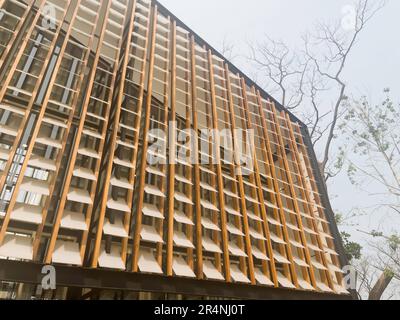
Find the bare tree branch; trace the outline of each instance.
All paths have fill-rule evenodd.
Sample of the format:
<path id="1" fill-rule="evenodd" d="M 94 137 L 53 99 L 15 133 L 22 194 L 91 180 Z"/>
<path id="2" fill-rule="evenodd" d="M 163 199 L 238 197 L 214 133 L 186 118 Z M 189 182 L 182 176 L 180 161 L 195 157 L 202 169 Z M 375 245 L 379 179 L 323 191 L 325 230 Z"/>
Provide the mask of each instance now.
<path id="1" fill-rule="evenodd" d="M 225 57 L 230 61 L 233 62 L 238 56 L 239 55 L 235 53 L 235 48 L 234 44 L 231 43 L 225 35 L 221 47 L 221 54 Z"/>
<path id="2" fill-rule="evenodd" d="M 380 9 L 384 7 L 387 1 L 357 0 L 354 5 L 354 25 L 351 31 L 344 29 L 340 21 L 334 24 L 318 23 L 315 27 L 315 32 L 303 35 L 303 49 L 299 52 L 292 50 L 282 41 L 278 41 L 266 36 L 264 40 L 256 44 L 249 44 L 250 52 L 249 59 L 259 71 L 267 80 L 267 88 L 272 92 L 279 92 L 281 105 L 297 113 L 308 124 L 313 142 L 315 146 L 322 144 L 323 156 L 320 160 L 320 168 L 322 173 L 328 180 L 331 175 L 327 175 L 333 140 L 334 140 L 339 118 L 343 115 L 342 108 L 343 103 L 346 99 L 347 84 L 342 76 L 349 58 L 361 35 L 367 25 Z M 329 86 L 329 95 L 333 97 L 332 110 L 327 112 L 321 98 Z M 311 114 L 306 111 L 311 107 L 313 111 Z"/>

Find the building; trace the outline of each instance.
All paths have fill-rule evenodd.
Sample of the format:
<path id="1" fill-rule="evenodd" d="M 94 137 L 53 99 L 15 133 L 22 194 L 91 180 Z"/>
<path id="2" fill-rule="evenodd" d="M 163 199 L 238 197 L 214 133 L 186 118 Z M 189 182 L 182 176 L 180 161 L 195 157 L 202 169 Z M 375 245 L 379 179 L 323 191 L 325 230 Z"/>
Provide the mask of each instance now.
<path id="1" fill-rule="evenodd" d="M 124 297 L 149 298 L 161 297 L 278 298 L 350 298 L 343 284 L 343 268 L 347 263 L 306 127 L 161 5 L 151 0 L 24 0 L 0 0 L 0 171 L 0 257 L 0 277 L 5 297 L 25 296 L 66 298 L 81 297 L 95 299 L 124 292 Z M 42 266 L 51 264 L 55 267 L 57 290 L 41 292 Z M 227 143 L 199 134 L 210 128 L 217 132 L 250 132 L 251 139 L 242 134 L 232 134 Z M 243 163 L 230 156 L 241 146 L 246 150 Z M 185 134 L 187 128 L 199 135 L 188 144 Z M 156 129 L 169 134 L 158 136 Z"/>

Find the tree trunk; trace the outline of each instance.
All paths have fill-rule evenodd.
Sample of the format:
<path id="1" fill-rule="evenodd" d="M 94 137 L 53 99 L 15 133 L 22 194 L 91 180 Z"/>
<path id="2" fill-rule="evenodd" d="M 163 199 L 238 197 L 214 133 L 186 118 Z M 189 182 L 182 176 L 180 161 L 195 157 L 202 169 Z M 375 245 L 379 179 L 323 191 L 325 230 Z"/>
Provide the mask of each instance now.
<path id="1" fill-rule="evenodd" d="M 393 277 L 393 273 L 388 270 L 385 270 L 371 291 L 369 295 L 369 299 L 367 300 L 381 300 L 383 294 L 392 280 L 394 276 Z"/>

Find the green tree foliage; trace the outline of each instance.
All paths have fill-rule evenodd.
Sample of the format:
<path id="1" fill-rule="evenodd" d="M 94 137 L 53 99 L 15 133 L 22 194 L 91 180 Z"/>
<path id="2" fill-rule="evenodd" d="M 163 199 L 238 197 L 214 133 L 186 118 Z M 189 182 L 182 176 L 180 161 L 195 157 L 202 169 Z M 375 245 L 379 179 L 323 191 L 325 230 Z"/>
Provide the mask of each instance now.
<path id="1" fill-rule="evenodd" d="M 351 235 L 346 232 L 341 232 L 342 239 L 344 247 L 347 257 L 349 261 L 357 260 L 361 259 L 361 256 L 362 246 L 359 244 L 350 240 L 351 236 Z"/>
<path id="2" fill-rule="evenodd" d="M 365 185 L 365 181 L 368 180 L 378 185 L 382 192 L 390 202 L 379 203 L 397 211 L 400 215 L 400 140 L 400 105 L 393 102 L 390 96 L 390 89 L 385 89 L 385 93 L 386 97 L 383 102 L 377 105 L 371 105 L 367 98 L 363 97 L 357 100 L 349 101 L 346 104 L 348 112 L 340 126 L 341 132 L 346 139 L 346 149 L 342 147 L 337 165 L 347 165 L 347 172 L 350 179 L 353 184 L 358 186 Z M 342 159 L 347 155 L 346 162 Z"/>
<path id="3" fill-rule="evenodd" d="M 351 183 L 369 194 L 376 202 L 369 214 L 400 214 L 400 104 L 394 102 L 391 97 L 389 88 L 384 90 L 385 97 L 380 104 L 371 104 L 367 97 L 346 100 L 345 105 L 347 113 L 339 127 L 342 139 L 344 138 L 346 142 L 340 150 L 336 165 L 337 169 L 345 167 Z M 372 290 L 371 299 L 379 299 L 393 278 L 400 279 L 400 238 L 398 232 L 399 226 L 393 225 L 392 235 L 378 230 L 364 232 L 376 241 L 370 245 L 376 252 L 376 259 L 371 262 L 375 268 L 381 271 L 381 275 L 377 283 Z M 351 258 L 358 259 L 359 245 L 350 242 L 350 235 L 343 233 L 342 235 L 346 250 Z"/>

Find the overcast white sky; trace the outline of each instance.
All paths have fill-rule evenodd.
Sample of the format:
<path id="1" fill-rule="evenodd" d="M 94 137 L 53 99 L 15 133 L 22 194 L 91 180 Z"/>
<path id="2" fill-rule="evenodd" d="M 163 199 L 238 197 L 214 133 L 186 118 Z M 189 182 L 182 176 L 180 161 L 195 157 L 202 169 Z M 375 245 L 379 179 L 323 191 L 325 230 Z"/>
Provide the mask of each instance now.
<path id="1" fill-rule="evenodd" d="M 246 40 L 260 40 L 266 34 L 273 38 L 281 39 L 293 45 L 299 43 L 300 37 L 307 29 L 311 29 L 316 21 L 325 20 L 341 19 L 343 7 L 352 3 L 351 0 L 251 0 L 242 1 L 238 0 L 159 0 L 167 8 L 215 48 L 219 50 L 225 37 L 235 45 L 236 50 L 244 56 L 247 52 Z M 347 80 L 354 85 L 354 89 L 363 93 L 367 91 L 371 94 L 380 94 L 383 87 L 389 87 L 400 96 L 400 82 L 397 75 L 400 70 L 400 46 L 397 40 L 400 29 L 400 20 L 398 16 L 400 9 L 400 1 L 390 0 L 388 4 L 371 23 L 363 35 L 347 66 Z M 246 64 L 241 58 L 234 62 L 246 73 Z"/>
<path id="2" fill-rule="evenodd" d="M 244 1 L 234 0 L 160 0 L 161 3 L 215 48 L 220 50 L 225 38 L 230 43 L 234 44 L 236 53 L 245 56 L 248 52 L 247 41 L 260 41 L 267 33 L 271 38 L 283 40 L 292 46 L 300 45 L 300 37 L 306 31 L 312 28 L 314 23 L 321 20 L 325 21 L 336 20 L 342 18 L 342 9 L 347 5 L 352 4 L 352 0 L 298 0 L 248 0 Z M 400 0 L 389 0 L 388 5 L 377 15 L 364 32 L 347 65 L 345 76 L 353 94 L 358 95 L 368 94 L 373 99 L 379 100 L 383 88 L 390 87 L 395 98 L 400 102 L 400 48 L 399 41 L 400 21 L 399 17 L 400 9 Z M 330 184 L 331 198 L 334 209 L 346 212 L 353 207 L 374 202 L 366 194 L 355 189 L 350 184 L 345 174 L 337 178 Z M 382 223 L 381 216 L 378 215 L 362 219 L 358 228 L 369 230 L 376 227 L 379 221 L 389 229 L 394 220 L 386 218 Z M 234 62 L 242 71 L 250 75 L 251 69 L 245 59 L 239 57 Z M 353 227 L 352 233 L 355 239 L 361 241 L 366 237 L 356 232 Z"/>

